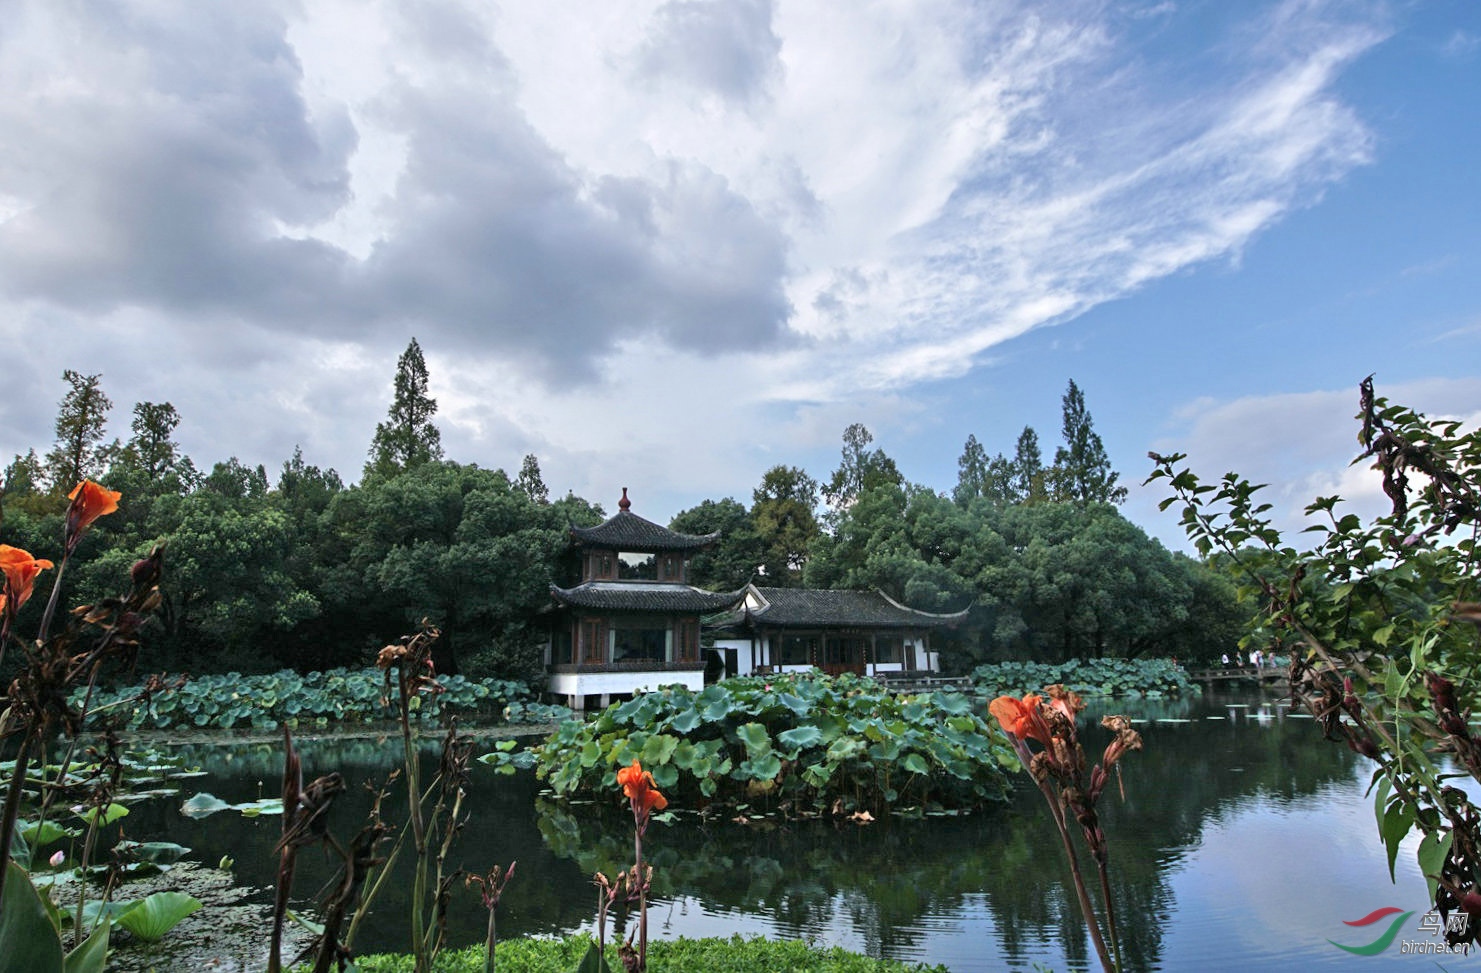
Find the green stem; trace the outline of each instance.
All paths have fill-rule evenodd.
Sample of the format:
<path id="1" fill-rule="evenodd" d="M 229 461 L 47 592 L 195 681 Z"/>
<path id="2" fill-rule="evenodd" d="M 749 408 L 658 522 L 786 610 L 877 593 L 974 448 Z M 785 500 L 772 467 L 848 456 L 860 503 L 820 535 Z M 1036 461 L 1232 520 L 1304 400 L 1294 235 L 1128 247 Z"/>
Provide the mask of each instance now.
<path id="1" fill-rule="evenodd" d="M 8 868 L 11 842 L 19 809 L 21 794 L 24 789 L 31 747 L 35 733 L 29 729 L 23 738 L 15 760 L 15 769 L 0 820 L 0 868 Z M 3 876 L 0 876 L 0 915 L 3 915 L 3 903 L 4 885 Z"/>

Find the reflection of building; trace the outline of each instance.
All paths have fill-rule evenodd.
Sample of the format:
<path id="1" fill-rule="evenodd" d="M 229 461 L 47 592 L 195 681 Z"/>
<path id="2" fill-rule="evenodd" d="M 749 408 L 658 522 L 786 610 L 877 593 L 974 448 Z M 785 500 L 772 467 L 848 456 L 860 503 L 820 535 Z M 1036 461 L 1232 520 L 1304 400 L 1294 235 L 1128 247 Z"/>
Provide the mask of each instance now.
<path id="1" fill-rule="evenodd" d="M 551 636 L 546 655 L 550 670 L 549 691 L 575 709 L 606 705 L 613 697 L 678 683 L 696 691 L 704 685 L 705 660 L 700 647 L 700 615 L 735 608 L 746 592 L 712 593 L 686 584 L 691 556 L 714 542 L 718 535 L 699 536 L 676 533 L 632 513 L 625 487 L 617 514 L 597 527 L 569 529 L 581 557 L 581 583 L 571 588 L 552 587 Z"/>
<path id="2" fill-rule="evenodd" d="M 929 631 L 965 620 L 968 610 L 950 614 L 925 613 L 904 606 L 878 591 L 858 591 L 761 587 L 749 585 L 741 609 L 718 631 L 714 649 L 725 654 L 726 672 L 790 671 L 816 667 L 831 675 L 846 672 L 871 675 L 888 672 L 940 671 L 939 653 L 930 650 Z"/>

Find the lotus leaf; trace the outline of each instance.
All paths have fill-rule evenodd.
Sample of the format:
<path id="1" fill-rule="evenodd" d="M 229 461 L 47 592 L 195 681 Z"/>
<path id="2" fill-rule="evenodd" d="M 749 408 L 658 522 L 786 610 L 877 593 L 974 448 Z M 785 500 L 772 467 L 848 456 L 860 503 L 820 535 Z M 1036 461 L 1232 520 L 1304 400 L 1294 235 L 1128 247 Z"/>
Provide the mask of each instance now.
<path id="1" fill-rule="evenodd" d="M 202 907 L 202 903 L 193 897 L 179 892 L 168 891 L 154 893 L 136 903 L 117 917 L 117 924 L 127 929 L 139 938 L 149 942 L 157 941 L 182 920 Z"/>

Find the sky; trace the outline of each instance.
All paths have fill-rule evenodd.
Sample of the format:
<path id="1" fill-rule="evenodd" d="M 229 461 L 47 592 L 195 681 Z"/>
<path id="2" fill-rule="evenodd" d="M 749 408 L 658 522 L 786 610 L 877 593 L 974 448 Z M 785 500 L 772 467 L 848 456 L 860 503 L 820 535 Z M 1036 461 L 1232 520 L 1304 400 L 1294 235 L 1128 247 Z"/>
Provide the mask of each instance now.
<path id="1" fill-rule="evenodd" d="M 386 417 L 397 359 L 413 336 L 424 350 L 447 458 L 513 472 L 533 453 L 553 494 L 573 491 L 614 511 L 623 486 L 640 514 L 660 522 L 706 498 L 749 498 L 769 466 L 797 465 L 824 481 L 838 464 L 843 428 L 862 421 L 908 479 L 949 493 L 967 435 L 1008 454 L 1028 424 L 1052 459 L 1066 384 L 1076 381 L 1130 497 L 1124 513 L 1170 546 L 1183 545 L 1173 514 L 1158 514 L 1147 451 L 1182 452 L 1208 478 L 1235 469 L 1261 483 L 1282 512 L 1332 492 L 1376 510 L 1377 482 L 1354 458 L 1358 383 L 1373 373 L 1378 393 L 1436 416 L 1481 420 L 1481 7 L 1472 0 L 1083 0 L 774 0 L 575 0 L 553 3 L 434 0 L 309 0 L 223 4 L 162 0 L 8 0 L 0 28 L 0 318 L 9 394 L 0 398 L 0 459 L 51 446 L 64 369 L 98 375 L 113 404 L 108 434 L 126 439 L 136 402 L 172 402 L 181 446 L 202 468 L 230 457 L 277 472 L 294 451 L 357 482 L 377 423 Z"/>

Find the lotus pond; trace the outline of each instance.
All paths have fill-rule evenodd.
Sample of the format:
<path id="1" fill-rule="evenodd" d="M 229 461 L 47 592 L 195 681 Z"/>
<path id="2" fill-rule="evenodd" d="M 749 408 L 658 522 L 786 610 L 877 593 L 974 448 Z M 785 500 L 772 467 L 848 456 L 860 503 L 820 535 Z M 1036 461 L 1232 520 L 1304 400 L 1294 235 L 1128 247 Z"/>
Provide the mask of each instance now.
<path id="1" fill-rule="evenodd" d="M 1124 764 L 1127 803 L 1103 802 L 1131 969 L 1347 969 L 1354 959 L 1330 942 L 1361 945 L 1375 938 L 1343 924 L 1387 905 L 1423 913 L 1426 889 L 1407 847 L 1398 854 L 1398 883 L 1392 885 L 1365 789 L 1368 772 L 1349 751 L 1322 742 L 1312 724 L 1269 698 L 1213 696 L 1183 701 L 1143 701 L 1115 706 L 1141 719 L 1146 749 Z M 817 940 L 874 955 L 941 963 L 962 972 L 1010 969 L 1086 970 L 1093 961 L 1064 878 L 1058 843 L 1031 788 L 1022 788 L 1008 805 L 981 814 L 881 820 L 867 825 L 820 820 L 788 821 L 743 813 L 705 819 L 683 813 L 650 828 L 646 849 L 656 871 L 649 935 L 660 938 L 745 934 Z M 591 928 L 596 900 L 589 876 L 624 864 L 631 851 L 631 821 L 617 801 L 555 803 L 531 771 L 502 775 L 476 765 L 471 798 L 476 812 L 456 852 L 471 872 L 518 859 L 518 872 L 500 908 L 500 939 Z M 276 744 L 182 746 L 176 753 L 207 772 L 176 798 L 137 805 L 127 820 L 130 837 L 162 838 L 191 847 L 191 858 L 213 865 L 228 856 L 239 884 L 270 887 L 279 820 L 224 811 L 194 821 L 179 812 L 184 798 L 196 787 L 234 804 L 274 796 L 282 769 Z M 359 782 L 383 779 L 400 755 L 394 737 L 301 741 L 306 774 L 339 770 L 351 782 L 331 827 L 351 831 L 369 800 Z M 404 951 L 404 883 L 390 883 L 356 947 L 363 951 Z M 481 941 L 485 917 L 472 893 L 455 896 L 449 938 L 455 946 Z M 299 889 L 312 889 L 328 878 L 328 864 L 312 853 L 301 858 Z M 1425 939 L 1414 918 L 1404 938 Z M 181 925 L 211 922 L 206 909 Z M 1098 731 L 1087 731 L 1087 748 L 1095 749 Z"/>

